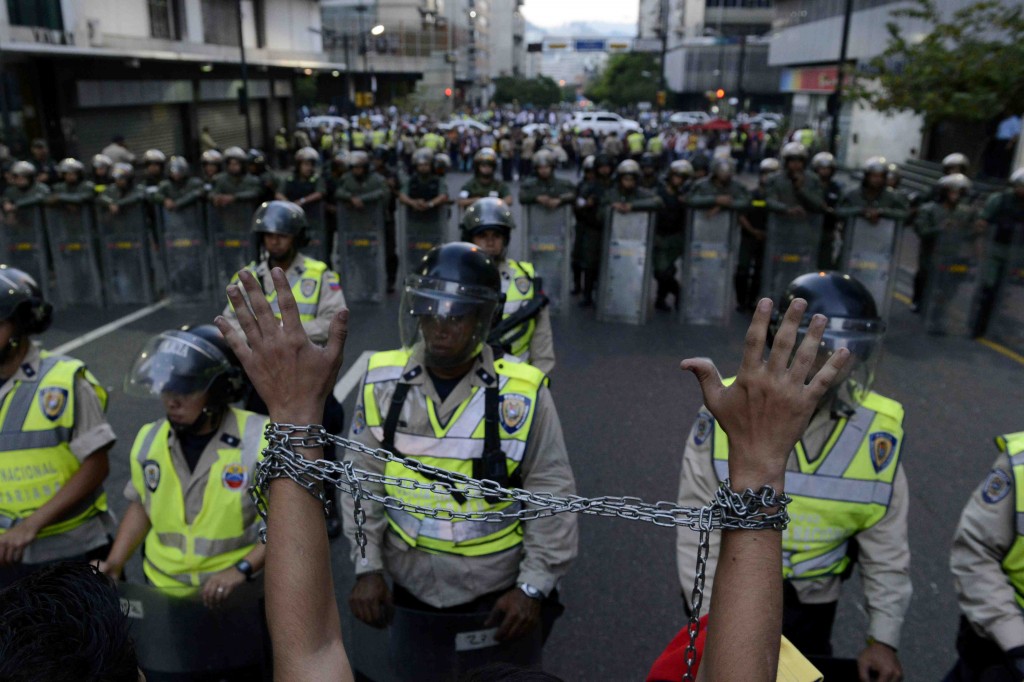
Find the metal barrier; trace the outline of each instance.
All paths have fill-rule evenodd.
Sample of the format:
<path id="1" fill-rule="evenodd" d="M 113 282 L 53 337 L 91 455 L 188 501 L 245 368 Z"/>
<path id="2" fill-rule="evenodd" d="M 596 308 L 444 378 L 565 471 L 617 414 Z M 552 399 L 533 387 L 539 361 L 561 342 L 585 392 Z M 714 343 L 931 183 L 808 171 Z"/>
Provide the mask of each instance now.
<path id="1" fill-rule="evenodd" d="M 150 246 L 143 204 L 139 202 L 120 206 L 117 213 L 113 213 L 106 207 L 97 207 L 97 228 L 103 273 L 103 281 L 106 300 L 109 304 L 148 303 L 153 301 L 152 277 L 153 271 L 150 255 Z"/>
<path id="2" fill-rule="evenodd" d="M 384 225 L 383 202 L 366 203 L 364 209 L 356 210 L 339 203 L 338 208 L 335 248 L 331 263 L 334 270 L 339 273 L 347 301 L 379 303 L 383 301 L 386 288 Z"/>
<path id="3" fill-rule="evenodd" d="M 879 316 L 888 321 L 892 305 L 892 299 L 898 274 L 902 227 L 898 221 L 882 218 L 875 225 L 862 217 L 855 217 L 847 221 L 844 231 L 843 247 L 839 268 L 862 283 L 874 297 Z"/>
<path id="4" fill-rule="evenodd" d="M 689 222 L 683 272 L 681 311 L 682 320 L 687 323 L 724 325 L 728 322 L 733 296 L 732 276 L 736 266 L 740 241 L 737 217 L 735 211 L 693 210 L 689 210 Z"/>
<path id="5" fill-rule="evenodd" d="M 98 306 L 103 306 L 103 283 L 100 275 L 96 244 L 95 216 L 91 204 L 58 204 L 45 207 L 46 234 L 58 292 L 55 303 L 61 306 L 79 305 L 84 304 Z"/>
<path id="6" fill-rule="evenodd" d="M 619 213 L 609 208 L 604 219 L 604 240 L 597 307 L 597 319 L 601 321 L 635 324 L 645 324 L 651 313 L 650 287 L 652 276 L 654 213 L 644 212 Z"/>
<path id="7" fill-rule="evenodd" d="M 167 277 L 168 294 L 176 300 L 194 300 L 207 299 L 213 295 L 216 289 L 226 283 L 214 284 L 208 237 L 203 218 L 203 205 L 199 202 L 172 211 L 160 206 L 157 211 L 158 237 Z"/>
<path id="8" fill-rule="evenodd" d="M 526 206 L 522 240 L 527 246 L 526 260 L 534 265 L 535 272 L 542 280 L 544 292 L 550 301 L 549 308 L 554 312 L 559 312 L 568 301 L 572 278 L 571 265 L 571 251 L 574 238 L 571 206 L 565 206 L 554 209 L 549 209 L 539 205 Z"/>

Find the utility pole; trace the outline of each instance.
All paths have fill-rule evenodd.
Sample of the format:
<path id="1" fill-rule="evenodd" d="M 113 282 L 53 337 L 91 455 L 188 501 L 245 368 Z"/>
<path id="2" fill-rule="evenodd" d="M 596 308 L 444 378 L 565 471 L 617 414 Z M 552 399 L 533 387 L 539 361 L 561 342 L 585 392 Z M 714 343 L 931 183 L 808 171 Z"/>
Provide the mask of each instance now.
<path id="1" fill-rule="evenodd" d="M 241 89 L 239 93 L 239 105 L 245 120 L 246 136 L 246 141 L 247 149 L 253 148 L 251 120 L 249 111 L 247 66 L 244 43 L 243 21 L 241 0 L 236 3 L 238 23 L 238 33 L 240 52 L 240 64 L 242 83 Z"/>
<path id="2" fill-rule="evenodd" d="M 740 40 L 738 67 L 737 72 L 737 85 L 736 89 L 738 102 L 738 110 L 742 112 L 745 108 L 744 76 L 747 41 L 747 35 L 739 35 L 739 42 Z"/>
<path id="3" fill-rule="evenodd" d="M 840 117 L 842 106 L 842 97 L 844 81 L 844 68 L 847 57 L 848 41 L 853 5 L 853 0 L 846 0 L 839 59 L 837 63 L 837 78 L 833 96 L 833 112 L 832 110 L 829 150 L 833 155 L 837 153 Z"/>

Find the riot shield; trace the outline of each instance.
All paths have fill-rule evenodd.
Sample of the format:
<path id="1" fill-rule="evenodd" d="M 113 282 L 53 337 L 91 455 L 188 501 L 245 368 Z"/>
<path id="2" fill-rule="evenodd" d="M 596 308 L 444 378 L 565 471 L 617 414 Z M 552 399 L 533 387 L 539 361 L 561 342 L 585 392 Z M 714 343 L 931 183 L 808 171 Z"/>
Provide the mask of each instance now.
<path id="1" fill-rule="evenodd" d="M 383 301 L 386 284 L 383 205 L 380 201 L 367 204 L 360 210 L 338 203 L 337 234 L 335 241 L 335 252 L 332 257 L 332 267 L 339 275 L 348 301 L 377 303 Z"/>
<path id="2" fill-rule="evenodd" d="M 163 590 L 145 585 L 118 583 L 122 607 L 128 613 L 140 667 L 148 673 L 180 674 L 263 668 L 265 663 L 264 617 L 262 599 L 262 580 L 251 583 L 244 583 L 235 589 L 220 607 L 211 610 L 204 605 L 196 589 L 186 587 Z"/>
<path id="3" fill-rule="evenodd" d="M 973 334 L 979 296 L 980 282 L 978 275 L 980 250 L 977 240 L 966 231 L 945 230 L 937 237 L 931 262 L 931 270 L 928 275 L 925 297 L 925 326 L 928 334 L 968 337 Z"/>
<path id="4" fill-rule="evenodd" d="M 778 303 L 781 299 L 789 283 L 798 276 L 816 270 L 818 251 L 822 234 L 822 216 L 814 214 L 795 216 L 779 213 L 771 213 L 768 219 L 764 271 L 762 279 L 764 293 Z"/>
<path id="5" fill-rule="evenodd" d="M 605 213 L 603 226 L 605 247 L 602 258 L 597 306 L 597 320 L 609 322 L 622 322 L 632 324 L 645 324 L 649 318 L 651 305 L 649 288 L 652 276 L 652 261 L 654 213 L 640 211 L 622 214 L 610 209 Z"/>
<path id="6" fill-rule="evenodd" d="M 93 206 L 86 204 L 62 204 L 45 207 L 47 239 L 53 264 L 58 292 L 57 300 L 61 306 L 85 304 L 101 306 L 103 302 L 102 284 L 96 247 Z"/>
<path id="7" fill-rule="evenodd" d="M 208 203 L 206 209 L 208 233 L 213 249 L 213 274 L 215 287 L 226 286 L 231 277 L 256 257 L 251 230 L 251 220 L 257 206 L 254 201 L 236 201 L 224 207 L 216 207 Z"/>
<path id="8" fill-rule="evenodd" d="M 97 228 L 103 271 L 103 278 L 106 300 L 108 304 L 149 303 L 153 301 L 149 242 L 143 204 L 139 202 L 121 206 L 117 214 L 113 213 L 105 206 L 97 207 Z"/>
<path id="9" fill-rule="evenodd" d="M 406 275 L 411 272 L 429 250 L 443 243 L 445 239 L 450 209 L 444 205 L 427 211 L 415 211 L 404 205 L 399 205 L 396 215 L 396 242 L 398 246 L 399 265 L 401 274 L 398 282 L 404 282 Z"/>
<path id="10" fill-rule="evenodd" d="M 327 251 L 328 241 L 326 231 L 325 213 L 322 200 L 310 203 L 306 203 L 303 207 L 308 223 L 307 232 L 308 244 L 301 249 L 303 253 L 317 260 L 327 262 L 329 255 Z"/>
<path id="11" fill-rule="evenodd" d="M 22 270 L 32 276 L 40 286 L 45 298 L 50 299 L 50 283 L 47 265 L 46 250 L 42 208 L 38 206 L 22 207 L 4 216 L 3 228 L 0 232 L 0 247 L 2 251 L 4 264 Z"/>
<path id="12" fill-rule="evenodd" d="M 902 226 L 898 221 L 882 218 L 874 225 L 861 216 L 847 221 L 844 231 L 842 252 L 839 269 L 862 283 L 871 293 L 875 300 L 879 315 L 883 320 L 888 320 L 898 271 Z"/>
<path id="13" fill-rule="evenodd" d="M 1018 228 L 1016 232 L 1016 241 L 1010 247 L 1003 275 L 997 286 L 996 298 L 986 332 L 986 337 L 1024 356 L 1024 231 Z"/>
<path id="14" fill-rule="evenodd" d="M 687 323 L 724 325 L 728 322 L 733 296 L 732 275 L 734 271 L 739 245 L 738 222 L 734 211 L 689 210 L 686 251 L 684 256 L 681 311 L 682 320 Z"/>
<path id="15" fill-rule="evenodd" d="M 372 679 L 400 682 L 447 682 L 454 680 L 479 667 L 498 662 L 539 669 L 542 661 L 542 628 L 536 627 L 521 639 L 508 642 L 499 642 L 493 638 L 498 628 L 485 626 L 489 613 L 467 614 L 440 614 L 396 607 L 385 639 L 380 632 L 359 624 L 353 631 L 353 662 L 356 670 Z"/>
<path id="16" fill-rule="evenodd" d="M 542 278 L 544 293 L 548 296 L 552 312 L 558 312 L 566 302 L 571 285 L 571 252 L 573 241 L 572 215 L 570 206 L 563 206 L 553 210 L 539 205 L 526 206 L 526 215 L 523 223 L 522 240 L 527 246 L 526 260 L 534 265 L 537 276 Z"/>
<path id="17" fill-rule="evenodd" d="M 203 204 L 197 202 L 172 211 L 160 206 L 157 210 L 158 236 L 167 274 L 169 295 L 176 300 L 197 300 L 210 297 L 215 289 L 211 268 L 207 234 L 203 221 Z"/>

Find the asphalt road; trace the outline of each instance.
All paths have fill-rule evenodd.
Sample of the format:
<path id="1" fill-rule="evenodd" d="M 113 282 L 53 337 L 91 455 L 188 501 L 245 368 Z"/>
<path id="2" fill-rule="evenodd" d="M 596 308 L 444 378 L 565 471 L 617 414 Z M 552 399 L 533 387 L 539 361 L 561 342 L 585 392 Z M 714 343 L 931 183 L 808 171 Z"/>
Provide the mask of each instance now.
<path id="1" fill-rule="evenodd" d="M 910 527 L 914 596 L 905 626 L 900 654 L 908 680 L 938 680 L 954 661 L 954 640 L 958 613 L 947 563 L 950 541 L 961 508 L 973 488 L 983 479 L 995 455 L 992 436 L 1023 428 L 1018 409 L 1024 402 L 1024 366 L 974 341 L 926 336 L 921 319 L 900 302 L 895 307 L 876 390 L 905 404 L 907 440 L 903 458 L 911 488 Z M 661 312 L 645 327 L 597 323 L 592 313 L 571 307 L 553 320 L 558 365 L 552 374 L 552 386 L 581 495 L 636 495 L 652 501 L 676 499 L 682 445 L 701 400 L 695 380 L 677 370 L 680 359 L 701 354 L 715 359 L 724 374 L 736 371 L 746 321 L 738 313 L 724 328 L 685 326 Z M 588 517 L 581 518 L 581 553 L 561 588 L 565 611 L 545 649 L 545 668 L 567 679 L 638 680 L 683 623 L 674 554 L 674 530 L 623 520 Z M 121 512 L 125 505 L 120 493 L 128 478 L 129 449 L 139 426 L 161 416 L 160 403 L 126 397 L 120 388 L 134 356 L 152 333 L 211 320 L 221 305 L 210 303 L 170 305 L 74 351 L 111 390 L 109 417 L 118 436 L 107 485 L 115 511 Z M 397 296 L 391 296 L 382 306 L 353 305 L 346 367 L 364 351 L 397 347 Z M 84 307 L 60 312 L 43 342 L 50 349 L 133 311 L 133 307 L 104 310 Z M 863 643 L 866 619 L 856 578 L 846 584 L 834 636 L 838 656 L 854 656 Z M 347 634 L 353 629 L 345 598 L 354 580 L 344 539 L 332 545 L 336 592 Z M 128 575 L 138 580 L 142 571 L 133 563 Z M 352 414 L 353 395 L 345 401 L 347 418 Z"/>

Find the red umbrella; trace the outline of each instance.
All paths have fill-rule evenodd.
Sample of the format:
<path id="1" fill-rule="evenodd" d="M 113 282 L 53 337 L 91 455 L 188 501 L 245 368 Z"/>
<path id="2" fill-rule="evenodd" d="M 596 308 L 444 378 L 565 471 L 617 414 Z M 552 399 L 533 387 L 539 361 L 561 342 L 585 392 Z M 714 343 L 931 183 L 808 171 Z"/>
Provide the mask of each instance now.
<path id="1" fill-rule="evenodd" d="M 707 131 L 732 131 L 733 125 L 730 121 L 720 118 L 716 118 L 700 126 L 701 129 Z"/>

